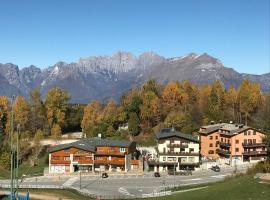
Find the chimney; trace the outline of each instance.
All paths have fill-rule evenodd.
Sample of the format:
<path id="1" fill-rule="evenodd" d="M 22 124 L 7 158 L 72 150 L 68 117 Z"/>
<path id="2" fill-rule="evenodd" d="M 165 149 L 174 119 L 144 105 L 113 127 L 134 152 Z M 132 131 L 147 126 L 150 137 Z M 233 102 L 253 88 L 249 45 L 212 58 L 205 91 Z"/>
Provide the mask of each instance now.
<path id="1" fill-rule="evenodd" d="M 171 130 L 173 131 L 171 132 L 175 132 L 175 129 L 173 125 Z"/>
<path id="2" fill-rule="evenodd" d="M 210 124 L 212 125 L 216 122 L 213 121 L 211 121 Z"/>
<path id="3" fill-rule="evenodd" d="M 233 124 L 233 121 L 228 122 L 231 124 Z"/>

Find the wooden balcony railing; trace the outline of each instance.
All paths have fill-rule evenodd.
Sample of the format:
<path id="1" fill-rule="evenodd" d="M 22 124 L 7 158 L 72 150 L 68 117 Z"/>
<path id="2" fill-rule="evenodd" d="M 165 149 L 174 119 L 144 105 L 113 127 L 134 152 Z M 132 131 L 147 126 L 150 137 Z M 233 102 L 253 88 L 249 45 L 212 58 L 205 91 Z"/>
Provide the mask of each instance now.
<path id="1" fill-rule="evenodd" d="M 126 152 L 112 151 L 98 151 L 97 150 L 96 155 L 114 155 L 123 156 L 127 153 Z"/>
<path id="2" fill-rule="evenodd" d="M 69 164 L 71 163 L 70 160 L 66 160 L 60 159 L 58 160 L 51 160 L 50 163 L 53 164 L 66 164 L 64 165 Z"/>
<path id="3" fill-rule="evenodd" d="M 172 144 L 167 144 L 167 147 L 170 148 L 187 148 L 188 146 L 188 144 L 182 144 L 184 143 L 178 144 L 174 144 L 170 143 Z"/>
<path id="4" fill-rule="evenodd" d="M 264 143 L 242 143 L 242 146 L 246 148 L 263 147 L 267 147 L 268 146 Z"/>
<path id="5" fill-rule="evenodd" d="M 219 145 L 222 149 L 222 147 L 225 148 L 223 147 L 228 148 L 232 145 L 229 143 L 228 143 L 219 142 Z"/>
<path id="6" fill-rule="evenodd" d="M 106 159 L 98 159 L 93 162 L 96 164 L 111 164 L 120 165 L 124 165 L 125 164 L 125 160 L 123 159 L 110 159 L 112 160 Z"/>
<path id="7" fill-rule="evenodd" d="M 183 156 L 199 156 L 199 151 L 198 153 L 194 152 L 173 152 L 169 151 L 167 152 L 161 152 L 158 154 L 163 155 L 168 155 Z"/>
<path id="8" fill-rule="evenodd" d="M 225 155 L 227 155 L 232 154 L 230 153 L 232 152 L 221 149 L 217 149 L 216 152 L 218 154 Z"/>
<path id="9" fill-rule="evenodd" d="M 267 152 L 265 151 L 247 151 L 243 152 L 243 155 L 246 156 L 266 156 L 267 154 Z"/>

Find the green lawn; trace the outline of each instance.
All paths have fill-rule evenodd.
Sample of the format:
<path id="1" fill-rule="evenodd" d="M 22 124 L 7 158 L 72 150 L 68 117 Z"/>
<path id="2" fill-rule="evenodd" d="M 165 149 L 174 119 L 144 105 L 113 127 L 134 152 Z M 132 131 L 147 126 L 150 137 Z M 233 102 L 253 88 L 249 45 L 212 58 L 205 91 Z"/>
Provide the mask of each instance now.
<path id="1" fill-rule="evenodd" d="M 90 200 L 91 198 L 80 195 L 78 192 L 69 190 L 48 189 L 31 189 L 27 190 L 23 189 L 22 191 L 20 188 L 19 192 L 25 194 L 28 190 L 30 194 L 30 199 L 33 200 L 55 198 L 63 199 L 76 200 Z M 1 189 L 0 192 L 1 194 Z M 3 189 L 2 191 L 4 191 Z"/>
<path id="2" fill-rule="evenodd" d="M 225 200 L 270 200 L 270 184 L 263 184 L 259 183 L 259 181 L 254 179 L 253 176 L 244 176 L 240 177 L 213 184 L 210 184 L 207 188 L 199 190 L 191 191 L 184 192 L 175 194 L 171 196 L 162 197 L 156 198 L 151 198 L 151 200 L 182 200 L 180 199 L 189 200 L 218 200 L 216 199 Z"/>
<path id="3" fill-rule="evenodd" d="M 44 167 L 46 167 L 48 166 L 47 161 L 48 163 L 48 156 L 46 153 L 45 155 L 40 158 L 39 158 L 38 162 L 36 166 L 31 166 L 30 164 L 26 163 L 19 166 L 19 177 L 21 177 L 23 173 L 24 174 L 31 176 L 38 176 L 43 175 Z M 11 171 L 3 169 L 0 165 L 0 179 L 5 179 L 10 177 L 10 172 Z"/>

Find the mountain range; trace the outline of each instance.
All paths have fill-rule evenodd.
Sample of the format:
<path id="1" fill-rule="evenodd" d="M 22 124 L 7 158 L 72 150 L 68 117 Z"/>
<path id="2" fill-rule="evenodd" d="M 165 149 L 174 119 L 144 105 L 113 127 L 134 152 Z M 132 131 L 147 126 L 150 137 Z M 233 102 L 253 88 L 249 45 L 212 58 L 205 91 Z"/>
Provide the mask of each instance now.
<path id="1" fill-rule="evenodd" d="M 137 57 L 128 52 L 119 51 L 110 56 L 92 56 L 78 59 L 80 61 L 72 63 L 59 62 L 52 66 L 42 69 L 42 70 L 33 65 L 19 70 L 17 65 L 10 63 L 4 64 L 0 64 L 0 95 L 12 96 L 13 94 L 28 97 L 29 91 L 34 88 L 40 88 L 43 98 L 49 89 L 56 86 L 69 91 L 71 98 L 70 102 L 77 103 L 87 103 L 94 99 L 104 102 L 111 98 L 118 100 L 121 95 L 126 91 L 141 84 L 150 79 L 154 79 L 162 83 L 174 80 L 189 80 L 194 83 L 199 84 L 208 84 L 219 79 L 226 88 L 233 86 L 238 87 L 244 79 L 259 83 L 261 86 L 262 91 L 270 91 L 270 73 L 259 75 L 246 74 L 240 73 L 231 68 L 225 67 L 220 60 L 211 56 L 206 53 L 200 54 L 191 53 L 180 57 L 166 58 L 154 52 L 146 52 Z"/>

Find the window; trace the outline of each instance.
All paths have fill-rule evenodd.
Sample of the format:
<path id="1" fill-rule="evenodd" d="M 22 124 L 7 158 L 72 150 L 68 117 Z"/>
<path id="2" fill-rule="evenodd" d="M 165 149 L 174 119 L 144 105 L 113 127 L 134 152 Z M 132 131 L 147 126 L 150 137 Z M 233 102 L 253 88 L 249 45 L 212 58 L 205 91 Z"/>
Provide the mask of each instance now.
<path id="1" fill-rule="evenodd" d="M 245 130 L 244 135 L 247 135 L 247 131 L 246 132 Z"/>
<path id="2" fill-rule="evenodd" d="M 251 131 L 248 131 L 248 135 L 251 135 Z"/>
<path id="3" fill-rule="evenodd" d="M 176 157 L 168 157 L 167 161 L 176 161 Z"/>
<path id="4" fill-rule="evenodd" d="M 208 153 L 209 154 L 214 154 L 214 151 L 213 150 L 209 150 Z"/>
<path id="5" fill-rule="evenodd" d="M 209 147 L 213 147 L 213 144 L 211 143 L 210 142 Z"/>
<path id="6" fill-rule="evenodd" d="M 191 163 L 195 162 L 195 157 L 189 157 L 188 160 L 189 163 Z"/>
<path id="7" fill-rule="evenodd" d="M 224 140 L 225 144 L 227 141 L 226 137 Z"/>
<path id="8" fill-rule="evenodd" d="M 166 161 L 166 157 L 163 157 L 163 161 Z"/>
<path id="9" fill-rule="evenodd" d="M 70 159 L 70 157 L 69 156 L 65 156 L 64 159 L 65 160 L 69 161 Z"/>
<path id="10" fill-rule="evenodd" d="M 216 136 L 216 140 L 218 140 L 218 136 Z"/>
<path id="11" fill-rule="evenodd" d="M 75 155 L 74 160 L 80 160 L 80 156 L 76 156 Z"/>
<path id="12" fill-rule="evenodd" d="M 239 148 L 235 148 L 235 152 L 239 152 Z"/>
<path id="13" fill-rule="evenodd" d="M 221 138 L 221 142 L 223 142 L 223 138 Z"/>
<path id="14" fill-rule="evenodd" d="M 253 131 L 253 135 L 256 135 L 256 131 L 254 129 Z"/>
<path id="15" fill-rule="evenodd" d="M 218 143 L 217 142 L 215 146 L 218 147 Z"/>
<path id="16" fill-rule="evenodd" d="M 185 148 L 180 148 L 181 153 L 182 152 L 185 152 Z"/>
<path id="17" fill-rule="evenodd" d="M 253 143 L 256 143 L 256 139 L 253 139 Z"/>
<path id="18" fill-rule="evenodd" d="M 244 144 L 247 144 L 247 139 L 244 139 Z"/>
<path id="19" fill-rule="evenodd" d="M 190 148 L 189 151 L 191 153 L 195 152 L 194 151 L 194 148 Z"/>
<path id="20" fill-rule="evenodd" d="M 239 140 L 236 140 L 236 144 L 239 144 Z"/>
<path id="21" fill-rule="evenodd" d="M 213 138 L 213 136 L 210 136 L 210 140 L 214 139 Z"/>
<path id="22" fill-rule="evenodd" d="M 52 158 L 50 159 L 55 160 L 60 160 L 60 157 L 58 156 L 52 156 Z"/>
<path id="23" fill-rule="evenodd" d="M 125 148 L 121 147 L 120 150 L 120 152 L 125 152 Z"/>
<path id="24" fill-rule="evenodd" d="M 251 144 L 252 144 L 252 139 L 248 139 L 248 143 Z"/>

